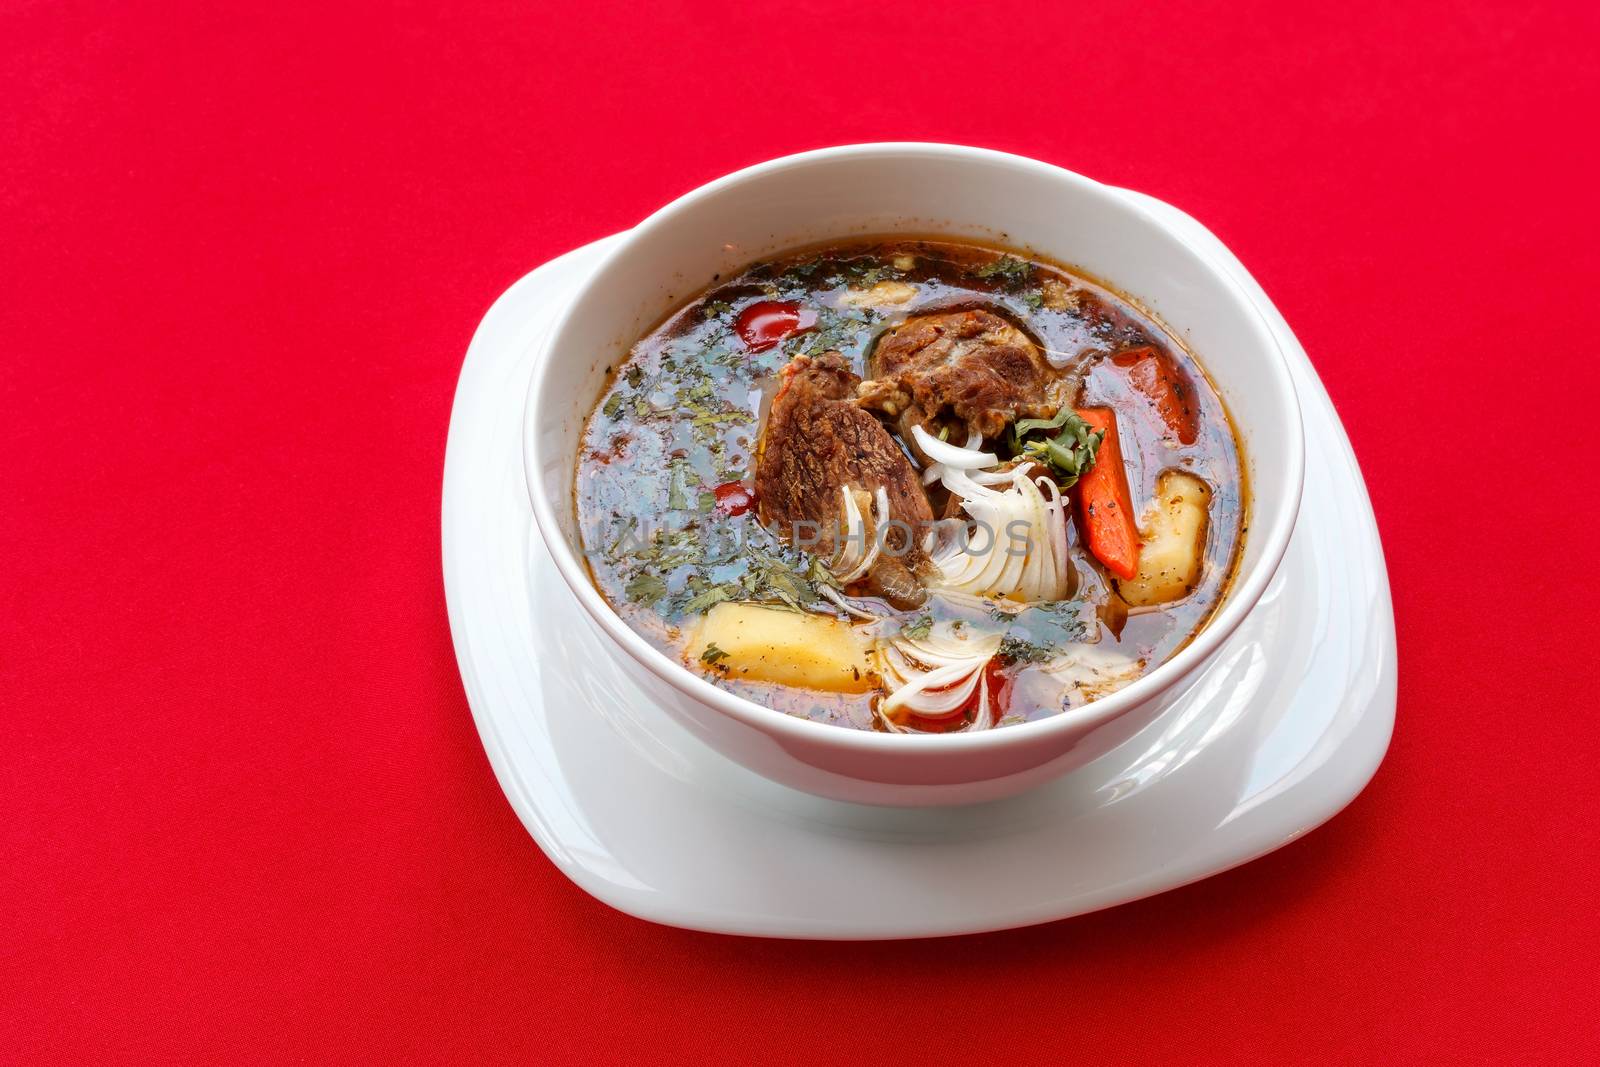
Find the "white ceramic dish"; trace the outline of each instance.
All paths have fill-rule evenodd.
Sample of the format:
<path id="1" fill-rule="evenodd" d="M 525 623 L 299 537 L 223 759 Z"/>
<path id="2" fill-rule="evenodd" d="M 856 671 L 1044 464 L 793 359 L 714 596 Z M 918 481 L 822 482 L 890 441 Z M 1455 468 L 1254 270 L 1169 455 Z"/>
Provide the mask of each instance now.
<path id="1" fill-rule="evenodd" d="M 620 238 L 566 300 L 535 363 L 527 416 L 525 459 L 534 514 L 557 569 L 603 640 L 597 653 L 617 662 L 660 708 L 724 755 L 778 782 L 836 799 L 907 806 L 975 802 L 1013 795 L 1095 758 L 1154 720 L 1197 684 L 1202 669 L 1255 604 L 1279 565 L 1294 524 L 1302 487 L 1303 437 L 1300 412 L 1287 362 L 1276 337 L 1239 283 L 1165 218 L 1098 182 L 1034 160 L 986 150 L 931 144 L 874 144 L 828 149 L 779 159 L 725 177 L 678 199 Z M 779 713 L 717 687 L 638 636 L 603 600 L 583 564 L 572 489 L 577 444 L 608 373 L 640 336 L 692 292 L 770 253 L 854 233 L 942 234 L 1018 244 L 1106 280 L 1163 319 L 1194 350 L 1224 396 L 1242 439 L 1252 490 L 1250 530 L 1226 597 L 1190 645 L 1128 687 L 1081 708 L 1004 729 L 936 735 L 909 735 L 850 730 Z"/>
<path id="2" fill-rule="evenodd" d="M 1154 894 L 1235 866 L 1295 839 L 1334 815 L 1363 788 L 1384 756 L 1394 721 L 1396 662 L 1389 592 L 1377 532 L 1356 461 L 1324 391 L 1294 337 L 1241 265 L 1200 225 L 1168 206 L 1125 192 L 1181 229 L 1245 286 L 1286 350 L 1303 405 L 1307 440 L 1307 486 L 1299 523 L 1278 574 L 1257 605 L 1176 705 L 1095 761 L 1016 798 L 968 807 L 900 810 L 828 801 L 774 784 L 724 759 L 668 718 L 609 660 L 546 553 L 531 518 L 521 460 L 522 397 L 540 335 L 615 238 L 570 253 L 523 278 L 496 302 L 477 331 L 463 367 L 451 422 L 443 495 L 443 561 L 450 620 L 466 693 L 491 764 L 511 804 L 547 856 L 583 889 L 616 908 L 651 921 L 725 933 L 818 938 L 897 938 L 979 932 L 1062 918 Z"/>

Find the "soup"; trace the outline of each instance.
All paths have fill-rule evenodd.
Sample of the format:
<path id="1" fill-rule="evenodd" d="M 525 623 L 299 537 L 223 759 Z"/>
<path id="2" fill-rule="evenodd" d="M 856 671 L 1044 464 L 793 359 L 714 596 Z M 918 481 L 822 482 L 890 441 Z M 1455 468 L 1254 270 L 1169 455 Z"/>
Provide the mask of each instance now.
<path id="1" fill-rule="evenodd" d="M 783 712 L 848 727 L 905 733 L 983 730 L 1056 714 L 1116 691 L 1171 657 L 1203 627 L 1226 592 L 1246 528 L 1247 498 L 1238 443 L 1223 403 L 1196 359 L 1153 318 L 1095 281 L 1021 252 L 946 241 L 896 238 L 830 245 L 758 263 L 700 294 L 636 344 L 612 375 L 586 426 L 575 474 L 576 514 L 594 584 L 632 629 L 718 686 Z"/>

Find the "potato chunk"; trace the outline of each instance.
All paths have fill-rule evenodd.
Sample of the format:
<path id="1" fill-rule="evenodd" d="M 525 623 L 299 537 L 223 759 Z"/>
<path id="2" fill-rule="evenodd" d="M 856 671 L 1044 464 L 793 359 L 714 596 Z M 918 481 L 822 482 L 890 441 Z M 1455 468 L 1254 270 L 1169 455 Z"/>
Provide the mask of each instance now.
<path id="1" fill-rule="evenodd" d="M 1179 599 L 1191 592 L 1200 577 L 1211 492 L 1203 481 L 1191 474 L 1177 470 L 1166 470 L 1158 478 L 1155 500 L 1147 510 L 1141 525 L 1141 547 L 1136 577 L 1118 582 L 1122 597 L 1129 605 L 1139 607 L 1156 605 Z"/>
<path id="2" fill-rule="evenodd" d="M 915 286 L 898 280 L 884 280 L 865 290 L 851 289 L 839 300 L 842 307 L 873 307 L 897 305 L 907 303 L 915 297 L 918 291 Z"/>
<path id="3" fill-rule="evenodd" d="M 712 607 L 696 630 L 686 654 L 690 664 L 705 667 L 733 678 L 774 683 L 833 692 L 865 692 L 878 686 L 869 640 L 849 624 L 828 617 L 739 602 L 723 602 Z"/>

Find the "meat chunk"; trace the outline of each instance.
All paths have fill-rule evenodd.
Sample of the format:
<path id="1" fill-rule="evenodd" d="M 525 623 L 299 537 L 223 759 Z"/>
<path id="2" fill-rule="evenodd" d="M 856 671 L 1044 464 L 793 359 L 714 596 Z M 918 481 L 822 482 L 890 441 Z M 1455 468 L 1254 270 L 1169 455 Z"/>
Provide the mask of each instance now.
<path id="1" fill-rule="evenodd" d="M 853 400 L 860 380 L 840 353 L 829 351 L 814 359 L 797 355 L 786 368 L 761 440 L 755 480 L 761 520 L 790 540 L 802 533 L 815 554 L 826 560 L 841 547 L 842 486 L 855 491 L 857 500 L 872 498 L 881 487 L 885 491 L 893 524 L 885 527 L 884 546 L 865 577 L 867 591 L 901 608 L 918 606 L 926 597 L 920 578 L 930 566 L 916 541 L 932 520 L 931 508 L 915 469 L 882 424 Z"/>
<path id="2" fill-rule="evenodd" d="M 920 425 L 934 433 L 940 426 L 956 431 L 951 438 L 960 441 L 973 430 L 985 438 L 993 438 L 1018 417 L 1050 417 L 1071 398 L 1072 384 L 1066 373 L 1052 367 L 1032 341 L 1011 322 L 986 310 L 963 310 L 915 316 L 883 333 L 870 359 L 873 379 L 860 386 L 860 404 L 894 419 L 903 439 L 912 442 L 911 427 Z"/>

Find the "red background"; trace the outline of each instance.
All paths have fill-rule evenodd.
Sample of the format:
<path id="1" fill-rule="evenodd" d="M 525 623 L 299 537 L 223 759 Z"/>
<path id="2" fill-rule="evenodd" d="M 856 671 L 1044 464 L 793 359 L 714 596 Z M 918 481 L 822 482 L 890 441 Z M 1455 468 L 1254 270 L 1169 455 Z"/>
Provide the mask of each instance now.
<path id="1" fill-rule="evenodd" d="M 0 1062 L 560 1061 L 597 1053 L 645 1064 L 678 1052 L 789 1060 L 1296 1059 L 1306 1056 L 1574 1060 L 1598 1055 L 1594 643 L 1594 327 L 1600 269 L 1600 18 L 1595 5 L 1351 2 L 1331 5 L 1144 3 L 934 5 L 616 3 L 425 5 L 9 2 L 0 14 Z M 652 927 L 591 901 L 542 857 L 496 789 L 456 674 L 441 591 L 438 513 L 445 431 L 456 376 L 475 323 L 501 290 L 547 257 L 629 225 L 671 197 L 730 169 L 792 150 L 874 138 L 949 140 L 1020 151 L 1170 200 L 1216 229 L 1272 294 L 1320 368 L 1365 467 L 1389 558 L 1401 653 L 1398 731 L 1368 791 L 1324 829 L 1248 867 L 1159 898 L 1043 928 L 940 942 L 845 945 L 749 941 Z"/>

